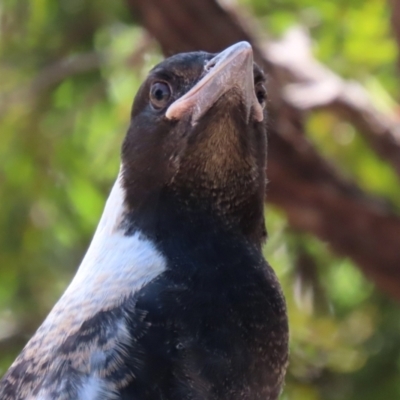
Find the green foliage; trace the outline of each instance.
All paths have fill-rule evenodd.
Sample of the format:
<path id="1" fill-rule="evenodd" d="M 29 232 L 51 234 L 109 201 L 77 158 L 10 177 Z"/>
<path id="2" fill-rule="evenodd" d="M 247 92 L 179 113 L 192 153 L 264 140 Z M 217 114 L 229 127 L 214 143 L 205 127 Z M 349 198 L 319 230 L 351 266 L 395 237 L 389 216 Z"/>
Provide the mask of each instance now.
<path id="1" fill-rule="evenodd" d="M 311 399 L 320 400 L 395 398 L 400 394 L 396 376 L 399 369 L 398 361 L 400 352 L 398 340 L 388 341 L 398 330 L 398 321 L 394 323 L 397 306 L 382 298 L 356 267 L 348 259 L 340 259 L 332 255 L 326 245 L 307 235 L 289 231 L 284 215 L 270 206 L 267 217 L 269 231 L 273 233 L 266 247 L 266 256 L 280 277 L 287 300 L 291 334 L 291 353 L 289 371 L 286 387 L 282 399 Z M 301 264 L 301 254 L 307 254 L 310 268 L 305 270 Z M 392 380 L 388 381 L 388 375 L 380 373 L 382 368 L 392 373 Z M 385 396 L 381 396 L 384 389 Z"/>
<path id="2" fill-rule="evenodd" d="M 40 0 L 25 2 L 6 0 L 0 6 L 0 187 L 1 201 L 0 224 L 0 375 L 4 372 L 70 281 L 86 249 L 119 166 L 119 149 L 128 124 L 132 99 L 145 73 L 161 56 L 153 47 L 132 62 L 131 56 L 142 39 L 142 33 L 121 2 L 105 2 L 69 0 L 58 1 Z M 283 400 L 367 400 L 400 398 L 400 352 L 398 306 L 385 299 L 350 261 L 333 255 L 327 245 L 308 235 L 291 231 L 279 209 L 267 207 L 267 222 L 270 238 L 265 250 L 267 257 L 281 279 L 288 303 L 291 332 L 291 361 Z M 395 69 L 396 47 L 390 35 L 388 6 L 382 0 L 322 2 L 314 0 L 241 0 L 242 5 L 254 14 L 265 33 L 277 38 L 295 24 L 306 26 L 313 36 L 315 55 L 342 76 L 362 81 L 381 109 L 392 110 L 399 85 Z M 326 112 L 318 112 L 307 119 L 307 131 L 319 150 L 345 174 L 356 181 L 363 189 L 390 201 L 396 208 L 400 207 L 400 191 L 396 175 L 386 163 L 378 159 L 351 125 Z M 50 66 L 82 63 L 81 56 L 96 53 L 103 55 L 102 61 L 80 73 L 66 70 L 55 80 Z"/>

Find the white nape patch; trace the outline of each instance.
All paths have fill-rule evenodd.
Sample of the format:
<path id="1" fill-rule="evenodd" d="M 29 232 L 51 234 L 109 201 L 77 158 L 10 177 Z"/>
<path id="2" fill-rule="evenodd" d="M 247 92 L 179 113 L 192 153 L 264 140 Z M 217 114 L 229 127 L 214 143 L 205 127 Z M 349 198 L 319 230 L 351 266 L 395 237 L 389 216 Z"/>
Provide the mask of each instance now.
<path id="1" fill-rule="evenodd" d="M 125 209 L 124 202 L 124 191 L 121 181 L 120 173 L 108 199 L 102 216 L 90 246 L 73 280 L 59 301 L 55 306 L 39 330 L 41 336 L 51 333 L 57 335 L 57 341 L 76 332 L 85 320 L 90 318 L 100 311 L 108 310 L 118 306 L 128 296 L 133 294 L 164 271 L 166 267 L 166 262 L 153 243 L 138 231 L 127 237 L 121 227 L 121 223 Z M 51 343 L 47 344 L 52 347 Z"/>

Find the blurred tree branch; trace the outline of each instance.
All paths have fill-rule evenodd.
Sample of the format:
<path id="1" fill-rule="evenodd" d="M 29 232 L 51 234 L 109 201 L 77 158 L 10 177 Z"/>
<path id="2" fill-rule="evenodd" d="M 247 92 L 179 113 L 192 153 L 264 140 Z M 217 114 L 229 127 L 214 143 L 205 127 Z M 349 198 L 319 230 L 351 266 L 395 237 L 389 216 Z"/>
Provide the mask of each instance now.
<path id="1" fill-rule="evenodd" d="M 53 86 L 72 76 L 90 71 L 99 68 L 101 64 L 104 60 L 104 56 L 98 53 L 92 52 L 77 55 L 71 58 L 63 59 L 52 64 L 42 69 L 40 73 L 30 82 L 11 92 L 3 94 L 0 98 L 0 116 L 7 111 L 8 107 L 13 104 L 23 102 L 29 102 L 39 96 L 39 94 L 47 90 Z"/>
<path id="2" fill-rule="evenodd" d="M 291 29 L 281 42 L 266 44 L 265 53 L 269 60 L 280 72 L 285 74 L 285 80 L 289 82 L 283 89 L 283 97 L 299 110 L 326 109 L 344 118 L 355 126 L 368 142 L 373 150 L 383 159 L 391 163 L 396 172 L 400 177 L 400 120 L 393 115 L 386 115 L 376 109 L 366 90 L 356 82 L 347 82 L 317 61 L 313 56 L 311 50 L 311 42 L 306 32 L 300 29 Z"/>
<path id="3" fill-rule="evenodd" d="M 43 68 L 37 76 L 30 82 L 16 89 L 9 93 L 2 94 L 0 98 L 0 117 L 12 104 L 24 102 L 29 102 L 38 97 L 42 93 L 61 83 L 64 80 L 77 75 L 98 69 L 105 64 L 111 64 L 112 55 L 96 52 L 89 52 L 75 55 L 74 56 L 59 60 Z M 144 55 L 151 45 L 153 40 L 148 34 L 144 33 L 136 45 L 135 50 L 123 61 L 130 67 L 134 67 L 142 61 Z"/>
<path id="4" fill-rule="evenodd" d="M 303 124 L 303 113 L 287 85 L 293 77 L 305 83 L 310 75 L 295 63 L 289 68 L 276 60 L 276 52 L 264 51 L 248 28 L 249 24 L 243 23 L 236 13 L 223 8 L 216 0 L 126 0 L 131 11 L 158 41 L 165 55 L 183 51 L 204 49 L 213 53 L 243 39 L 253 43 L 256 61 L 263 65 L 270 77 L 270 146 L 268 172 L 271 183 L 268 188 L 268 199 L 286 211 L 290 222 L 294 227 L 310 232 L 329 242 L 332 248 L 339 253 L 352 258 L 380 289 L 400 300 L 400 218 L 382 202 L 365 194 L 353 183 L 346 180 L 325 160 L 318 153 L 305 136 Z M 365 135 L 377 153 L 386 158 L 400 171 L 398 134 L 396 129 L 376 111 L 368 100 L 361 102 L 337 96 L 338 92 L 326 102 L 310 102 L 310 107 L 324 106 L 330 110 L 348 116 Z"/>

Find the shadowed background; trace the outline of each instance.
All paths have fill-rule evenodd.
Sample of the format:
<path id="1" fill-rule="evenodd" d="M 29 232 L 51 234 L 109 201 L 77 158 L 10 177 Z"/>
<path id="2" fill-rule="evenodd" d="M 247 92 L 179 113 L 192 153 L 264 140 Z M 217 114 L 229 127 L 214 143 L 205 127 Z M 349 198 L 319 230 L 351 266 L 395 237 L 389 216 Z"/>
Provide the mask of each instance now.
<path id="1" fill-rule="evenodd" d="M 267 223 L 269 239 L 264 252 L 281 279 L 288 303 L 291 333 L 291 361 L 282 400 L 360 400 L 391 399 L 400 398 L 400 321 L 399 314 L 400 284 L 400 149 L 399 82 L 400 2 L 366 1 L 266 0 L 125 0 L 100 2 L 93 0 L 28 1 L 4 0 L 0 9 L 0 377 L 67 286 L 86 250 L 119 167 L 119 148 L 127 127 L 133 95 L 149 69 L 166 55 L 193 50 L 218 51 L 241 39 L 252 42 L 258 62 L 269 75 L 269 146 Z"/>

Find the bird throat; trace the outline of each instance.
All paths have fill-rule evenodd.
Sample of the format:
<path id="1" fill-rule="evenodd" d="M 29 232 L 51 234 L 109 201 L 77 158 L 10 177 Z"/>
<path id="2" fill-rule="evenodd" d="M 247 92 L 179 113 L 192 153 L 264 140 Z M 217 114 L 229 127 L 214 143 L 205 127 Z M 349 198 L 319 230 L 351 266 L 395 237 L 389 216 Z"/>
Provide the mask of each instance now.
<path id="1" fill-rule="evenodd" d="M 151 179 L 155 176 L 159 179 L 160 175 L 143 170 L 143 174 L 148 174 L 147 180 L 141 175 L 139 179 L 125 167 L 126 201 L 129 211 L 127 218 L 128 231 L 133 232 L 137 229 L 153 237 L 163 237 L 167 235 L 179 236 L 181 232 L 174 232 L 178 229 L 175 221 L 186 221 L 186 226 L 178 225 L 182 232 L 203 230 L 210 231 L 218 229 L 224 232 L 241 236 L 260 247 L 265 237 L 264 219 L 263 215 L 265 187 L 265 140 L 263 132 L 253 132 L 240 117 L 234 117 L 226 109 L 221 111 L 218 107 L 211 110 L 209 114 L 194 127 L 186 126 L 185 137 L 186 143 L 178 156 L 164 166 L 164 171 L 172 171 L 170 175 L 165 175 L 164 181 Z"/>

